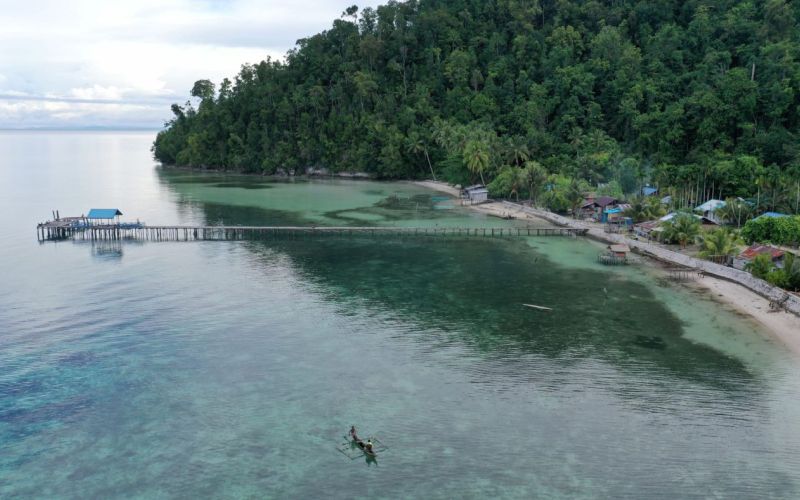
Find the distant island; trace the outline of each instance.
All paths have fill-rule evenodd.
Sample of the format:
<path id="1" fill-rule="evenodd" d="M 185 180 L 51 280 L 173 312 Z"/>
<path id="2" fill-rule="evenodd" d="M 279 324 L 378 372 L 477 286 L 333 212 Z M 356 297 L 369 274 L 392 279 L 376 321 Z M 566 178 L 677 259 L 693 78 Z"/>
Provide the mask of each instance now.
<path id="1" fill-rule="evenodd" d="M 675 207 L 692 207 L 709 199 L 746 198 L 758 210 L 797 213 L 800 206 L 800 3 L 782 0 L 746 1 L 589 2 L 564 0 L 519 1 L 421 0 L 389 3 L 376 9 L 349 7 L 329 30 L 298 41 L 284 60 L 245 64 L 233 81 L 198 80 L 190 91 L 200 104 L 172 105 L 173 116 L 153 144 L 154 157 L 164 164 L 264 174 L 303 172 L 308 168 L 362 172 L 386 179 L 434 177 L 454 184 L 487 183 L 492 195 L 537 198 L 554 211 L 574 210 L 587 192 L 618 197 L 639 193 L 647 185 L 658 187 L 662 196 L 669 194 Z"/>

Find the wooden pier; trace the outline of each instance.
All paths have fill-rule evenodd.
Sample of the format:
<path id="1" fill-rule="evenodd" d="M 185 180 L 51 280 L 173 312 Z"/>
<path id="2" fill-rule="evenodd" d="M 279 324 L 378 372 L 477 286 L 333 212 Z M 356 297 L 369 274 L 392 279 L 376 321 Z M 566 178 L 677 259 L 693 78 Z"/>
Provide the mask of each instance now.
<path id="1" fill-rule="evenodd" d="M 41 241 L 72 239 L 77 240 L 129 240 L 152 241 L 217 241 L 260 240 L 317 236 L 363 236 L 386 237 L 490 237 L 565 236 L 583 236 L 587 229 L 561 228 L 510 227 L 492 228 L 433 227 L 340 227 L 318 226 L 147 226 L 140 224 L 124 224 L 83 226 L 75 225 L 61 219 L 56 221 L 39 224 L 37 228 L 37 237 Z"/>

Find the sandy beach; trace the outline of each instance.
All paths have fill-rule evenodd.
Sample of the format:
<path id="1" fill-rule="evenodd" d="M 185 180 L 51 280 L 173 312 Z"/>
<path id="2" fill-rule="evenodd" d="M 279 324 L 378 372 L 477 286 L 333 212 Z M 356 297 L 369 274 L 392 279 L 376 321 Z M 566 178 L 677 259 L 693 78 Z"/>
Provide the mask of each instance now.
<path id="1" fill-rule="evenodd" d="M 800 317 L 785 311 L 771 312 L 769 308 L 769 300 L 746 288 L 736 283 L 711 276 L 705 276 L 687 284 L 686 286 L 706 291 L 713 300 L 726 305 L 738 312 L 751 317 L 760 324 L 794 353 L 800 354 Z M 540 225 L 553 225 L 543 219 L 524 212 L 512 210 L 498 202 L 490 202 L 477 205 L 467 205 L 471 209 L 502 218 L 509 214 L 520 220 L 527 220 Z M 430 181 L 419 181 L 415 184 L 455 196 L 459 196 L 459 190 L 445 183 Z M 661 267 L 659 262 L 643 256 L 642 261 L 653 264 L 657 267 Z"/>
<path id="2" fill-rule="evenodd" d="M 762 325 L 793 352 L 800 354 L 800 317 L 782 310 L 777 312 L 770 312 L 768 300 L 749 290 L 739 285 L 716 277 L 707 276 L 693 282 L 689 285 L 705 290 L 710 293 L 713 299 L 729 306 L 738 312 L 748 315 Z"/>

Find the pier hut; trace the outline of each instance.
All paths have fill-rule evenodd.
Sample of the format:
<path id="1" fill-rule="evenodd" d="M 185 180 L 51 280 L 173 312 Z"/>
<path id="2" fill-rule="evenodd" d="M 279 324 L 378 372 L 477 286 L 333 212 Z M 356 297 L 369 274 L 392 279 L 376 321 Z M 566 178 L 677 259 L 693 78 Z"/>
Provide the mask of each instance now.
<path id="1" fill-rule="evenodd" d="M 476 185 L 465 188 L 462 195 L 464 200 L 470 204 L 477 204 L 482 203 L 488 201 L 488 190 L 485 186 L 481 185 Z"/>
<path id="2" fill-rule="evenodd" d="M 630 252 L 630 248 L 624 244 L 612 244 L 608 246 L 606 251 L 598 255 L 598 260 L 601 264 L 608 265 L 623 265 L 628 263 L 628 255 Z"/>
<path id="3" fill-rule="evenodd" d="M 121 211 L 115 208 L 111 209 L 103 209 L 91 208 L 86 218 L 89 225 L 110 225 L 119 224 L 119 216 L 123 215 Z"/>

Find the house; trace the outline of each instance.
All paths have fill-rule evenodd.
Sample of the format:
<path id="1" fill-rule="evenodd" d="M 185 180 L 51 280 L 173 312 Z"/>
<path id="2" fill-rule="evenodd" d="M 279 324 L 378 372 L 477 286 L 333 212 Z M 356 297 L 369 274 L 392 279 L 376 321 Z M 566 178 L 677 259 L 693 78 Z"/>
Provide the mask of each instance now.
<path id="1" fill-rule="evenodd" d="M 109 225 L 114 224 L 119 224 L 119 216 L 123 215 L 119 209 L 96 209 L 91 209 L 86 217 L 88 224 Z"/>
<path id="2" fill-rule="evenodd" d="M 632 217 L 616 216 L 618 217 L 609 218 L 606 223 L 605 232 L 610 233 L 619 233 L 625 231 L 632 231 L 634 226 Z"/>
<path id="3" fill-rule="evenodd" d="M 463 189 L 462 194 L 462 198 L 470 204 L 476 204 L 486 202 L 488 199 L 488 190 L 482 185 L 474 185 Z"/>
<path id="4" fill-rule="evenodd" d="M 702 213 L 702 218 L 713 224 L 720 225 L 725 221 L 716 215 L 716 211 L 726 205 L 726 202 L 721 200 L 711 199 L 700 205 L 693 210 Z"/>
<path id="5" fill-rule="evenodd" d="M 655 237 L 655 233 L 659 232 L 654 230 L 659 228 L 661 221 L 657 220 L 652 220 L 639 223 L 634 225 L 634 231 L 637 236 L 648 238 Z"/>
<path id="6" fill-rule="evenodd" d="M 590 201 L 586 199 L 581 207 L 581 210 L 584 216 L 588 217 L 592 217 L 599 220 L 602 219 L 603 211 L 606 209 L 611 209 L 620 202 L 615 198 L 607 196 L 601 196 Z"/>
<path id="7" fill-rule="evenodd" d="M 622 219 L 625 219 L 624 215 L 625 211 L 631 208 L 631 205 L 627 204 L 620 204 L 612 208 L 607 208 L 602 211 L 600 222 L 605 223 L 620 223 Z"/>
<path id="8" fill-rule="evenodd" d="M 622 217 L 624 211 L 620 208 L 608 208 L 602 211 L 600 222 L 604 223 L 608 223 L 612 222 L 617 219 Z"/>
<path id="9" fill-rule="evenodd" d="M 778 248 L 769 245 L 757 244 L 753 244 L 734 258 L 733 265 L 734 268 L 742 270 L 758 256 L 764 254 L 769 255 L 773 263 L 778 267 L 782 267 L 785 252 Z"/>
<path id="10" fill-rule="evenodd" d="M 651 186 L 646 186 L 642 188 L 642 195 L 645 196 L 652 196 L 657 194 L 658 192 L 658 188 L 650 187 Z"/>

